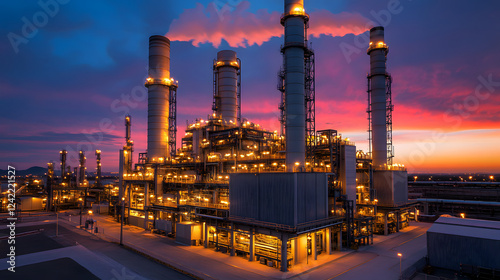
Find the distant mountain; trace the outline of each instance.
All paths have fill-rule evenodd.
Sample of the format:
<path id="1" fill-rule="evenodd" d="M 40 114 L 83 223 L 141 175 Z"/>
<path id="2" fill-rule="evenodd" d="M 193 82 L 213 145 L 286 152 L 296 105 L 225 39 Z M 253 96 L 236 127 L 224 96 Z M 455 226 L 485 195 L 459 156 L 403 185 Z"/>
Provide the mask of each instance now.
<path id="1" fill-rule="evenodd" d="M 42 176 L 47 172 L 47 168 L 46 167 L 34 166 L 35 167 L 31 167 L 25 170 L 16 170 L 16 176 L 22 176 L 31 175 L 29 174 L 36 176 Z M 0 169 L 0 176 L 7 175 L 8 172 L 9 171 Z"/>
<path id="2" fill-rule="evenodd" d="M 47 171 L 47 167 L 34 166 L 29 168 L 25 170 L 16 170 L 16 176 L 23 176 L 30 175 L 30 174 L 34 176 L 43 176 L 45 175 Z M 102 175 L 104 177 L 117 177 L 119 173 L 115 172 L 104 172 L 103 170 Z M 0 169 L 0 176 L 8 175 L 8 171 L 6 170 Z M 89 177 L 94 177 L 96 173 L 92 172 L 86 172 L 88 178 Z M 57 178 L 61 174 L 60 170 L 56 170 L 55 169 L 54 174 Z"/>

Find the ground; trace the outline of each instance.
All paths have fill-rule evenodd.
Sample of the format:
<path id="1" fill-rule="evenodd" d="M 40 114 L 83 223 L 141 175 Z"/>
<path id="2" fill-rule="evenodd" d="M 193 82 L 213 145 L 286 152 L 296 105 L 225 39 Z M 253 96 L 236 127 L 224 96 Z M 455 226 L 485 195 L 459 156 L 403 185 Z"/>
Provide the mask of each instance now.
<path id="1" fill-rule="evenodd" d="M 361 247 L 357 251 L 349 250 L 335 252 L 331 255 L 322 254 L 318 256 L 318 260 L 296 265 L 286 273 L 239 257 L 235 257 L 198 246 L 183 246 L 176 243 L 174 239 L 154 234 L 134 226 L 124 226 L 124 247 L 119 246 L 120 224 L 114 221 L 111 217 L 103 215 L 93 215 L 100 232 L 92 234 L 78 228 L 79 216 L 59 214 L 59 235 L 55 236 L 56 228 L 55 217 L 44 217 L 42 222 L 26 223 L 24 227 L 17 227 L 17 233 L 42 229 L 44 231 L 17 238 L 16 252 L 18 257 L 17 269 L 28 268 L 39 269 L 30 265 L 44 261 L 68 261 L 62 258 L 69 258 L 77 263 L 65 266 L 63 270 L 83 269 L 101 279 L 191 279 L 189 277 L 207 279 L 282 279 L 379 279 L 383 280 L 398 279 L 400 274 L 400 260 L 396 253 L 402 253 L 401 266 L 402 272 L 426 255 L 426 232 L 431 224 L 412 222 L 410 227 L 390 236 L 375 236 L 374 245 Z M 6 259 L 0 259 L 0 270 L 7 270 Z M 7 250 L 5 240 L 0 240 L 0 253 Z M 2 225 L 0 232 L 0 238 L 8 233 Z"/>

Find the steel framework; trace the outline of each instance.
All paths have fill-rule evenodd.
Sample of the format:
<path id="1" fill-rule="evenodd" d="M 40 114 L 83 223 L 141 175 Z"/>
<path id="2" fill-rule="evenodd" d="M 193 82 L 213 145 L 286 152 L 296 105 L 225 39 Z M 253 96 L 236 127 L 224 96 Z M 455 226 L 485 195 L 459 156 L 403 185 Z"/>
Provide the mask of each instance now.
<path id="1" fill-rule="evenodd" d="M 387 142 L 387 165 L 393 165 L 394 150 L 392 142 L 392 113 L 394 109 L 394 105 L 392 103 L 392 76 L 388 73 L 386 73 L 386 120 Z M 372 77 L 369 73 L 367 76 L 367 100 L 368 106 L 367 110 L 368 118 L 368 134 L 369 148 L 368 155 L 372 156 L 372 124 L 371 90 L 371 79 Z"/>
<path id="2" fill-rule="evenodd" d="M 177 85 L 171 85 L 169 88 L 169 114 L 168 121 L 169 119 L 168 136 L 169 136 L 168 141 L 169 148 L 170 154 L 171 157 L 174 158 L 176 153 L 176 136 L 177 132 L 176 117 L 177 106 L 176 101 Z"/>
<path id="3" fill-rule="evenodd" d="M 218 60 L 214 59 L 213 66 L 213 96 L 212 109 L 214 114 L 217 114 L 217 112 L 221 105 L 220 103 L 220 99 L 218 91 L 218 87 L 217 85 L 219 70 L 218 72 L 217 61 Z M 237 85 L 237 124 L 241 126 L 241 61 L 238 57 L 237 59 L 237 63 L 240 67 L 237 68 L 237 78 L 238 76 Z"/>
<path id="4" fill-rule="evenodd" d="M 305 117 L 306 127 L 306 159 L 312 161 L 314 156 L 315 138 L 316 133 L 315 128 L 315 58 L 314 51 L 309 48 L 305 48 L 304 68 L 305 72 L 305 105 L 306 113 Z M 278 107 L 280 114 L 279 120 L 281 125 L 281 135 L 285 135 L 286 116 L 285 99 L 285 71 L 282 67 L 278 73 L 278 79 L 277 88 L 280 92 L 281 96 L 281 101 Z"/>

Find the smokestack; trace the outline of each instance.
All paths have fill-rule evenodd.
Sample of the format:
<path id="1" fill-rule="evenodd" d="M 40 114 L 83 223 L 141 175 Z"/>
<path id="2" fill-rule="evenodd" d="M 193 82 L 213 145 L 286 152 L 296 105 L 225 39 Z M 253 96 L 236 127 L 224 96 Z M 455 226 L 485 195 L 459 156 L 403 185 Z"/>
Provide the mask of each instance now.
<path id="1" fill-rule="evenodd" d="M 47 162 L 48 168 L 46 176 L 46 189 L 47 195 L 46 206 L 46 210 L 49 211 L 51 210 L 53 197 L 52 185 L 54 176 L 54 164 L 51 162 L 49 162 L 48 164 Z"/>
<path id="2" fill-rule="evenodd" d="M 61 170 L 61 183 L 64 183 L 66 180 L 66 161 L 67 151 L 65 150 L 61 150 L 63 151 L 60 151 Z"/>
<path id="3" fill-rule="evenodd" d="M 305 85 L 304 52 L 306 45 L 305 41 L 306 37 L 305 33 L 308 16 L 304 10 L 303 0 L 285 0 L 285 12 L 280 22 L 284 26 L 285 40 L 282 50 L 284 58 L 285 90 L 285 111 L 286 125 L 285 129 L 286 141 L 286 163 L 287 171 L 291 172 L 297 167 L 304 167 L 305 159 Z"/>
<path id="4" fill-rule="evenodd" d="M 74 174 L 77 176 L 78 180 L 77 180 L 79 184 L 85 184 L 85 178 L 86 162 L 86 158 L 83 151 L 80 151 L 79 156 L 79 174 Z"/>
<path id="5" fill-rule="evenodd" d="M 388 75 L 386 71 L 386 61 L 388 50 L 388 48 L 384 40 L 384 27 L 380 26 L 379 27 L 375 27 L 370 30 L 370 44 L 367 53 L 370 57 L 370 72 L 369 76 L 370 84 L 369 92 L 371 102 L 370 106 L 371 114 L 371 128 L 372 132 L 371 139 L 373 166 L 377 168 L 383 167 L 388 161 L 386 115 L 386 93 L 387 95 L 386 80 Z"/>
<path id="6" fill-rule="evenodd" d="M 126 143 L 128 146 L 131 142 L 131 116 L 129 115 L 128 114 L 125 118 L 125 125 L 126 131 L 125 135 Z"/>
<path id="7" fill-rule="evenodd" d="M 215 111 L 216 115 L 222 118 L 225 122 L 230 123 L 237 124 L 238 119 L 239 97 L 238 99 L 239 86 L 238 79 L 240 67 L 240 62 L 235 52 L 230 50 L 222 50 L 217 53 L 217 61 L 214 62 L 214 70 L 216 86 L 215 88 L 216 92 L 214 96 L 215 98 Z"/>
<path id="8" fill-rule="evenodd" d="M 101 187 L 101 150 L 95 150 L 96 160 L 96 177 L 95 184 L 97 187 Z"/>
<path id="9" fill-rule="evenodd" d="M 156 35 L 149 38 L 149 76 L 146 83 L 146 87 L 148 87 L 148 134 L 147 153 L 149 161 L 159 158 L 165 158 L 169 153 L 168 149 L 169 107 L 169 96 L 170 86 L 172 82 L 170 78 L 170 40 L 164 36 Z"/>

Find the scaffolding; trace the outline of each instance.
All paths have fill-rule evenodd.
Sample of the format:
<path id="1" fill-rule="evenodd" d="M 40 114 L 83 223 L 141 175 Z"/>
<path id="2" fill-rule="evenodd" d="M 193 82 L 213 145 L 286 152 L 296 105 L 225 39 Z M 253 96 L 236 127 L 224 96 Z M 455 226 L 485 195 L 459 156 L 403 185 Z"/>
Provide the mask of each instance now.
<path id="1" fill-rule="evenodd" d="M 314 51 L 309 48 L 305 48 L 305 98 L 306 120 L 306 160 L 313 162 L 314 160 L 314 152 L 316 135 L 315 130 L 315 60 Z"/>
<path id="2" fill-rule="evenodd" d="M 177 132 L 176 117 L 177 106 L 176 99 L 177 85 L 173 84 L 169 87 L 169 114 L 168 121 L 169 119 L 168 136 L 168 142 L 170 154 L 171 157 L 175 157 L 176 151 L 176 136 Z"/>
<path id="3" fill-rule="evenodd" d="M 393 165 L 394 149 L 392 142 L 392 113 L 394 109 L 394 105 L 392 103 L 392 76 L 388 73 L 385 74 L 386 80 L 386 114 L 387 148 L 387 165 Z M 368 129 L 368 140 L 369 144 L 368 155 L 372 156 L 372 109 L 371 90 L 372 92 L 371 83 L 371 79 L 373 76 L 367 73 L 367 101 L 368 105 L 367 109 Z"/>
<path id="4" fill-rule="evenodd" d="M 221 108 L 221 102 L 218 90 L 218 84 L 217 84 L 219 72 L 216 59 L 214 59 L 213 64 L 213 95 L 212 108 L 213 114 L 217 115 L 217 111 Z M 241 60 L 237 57 L 237 64 L 240 67 L 236 67 L 237 71 L 237 124 L 240 125 L 242 120 L 241 115 Z"/>

